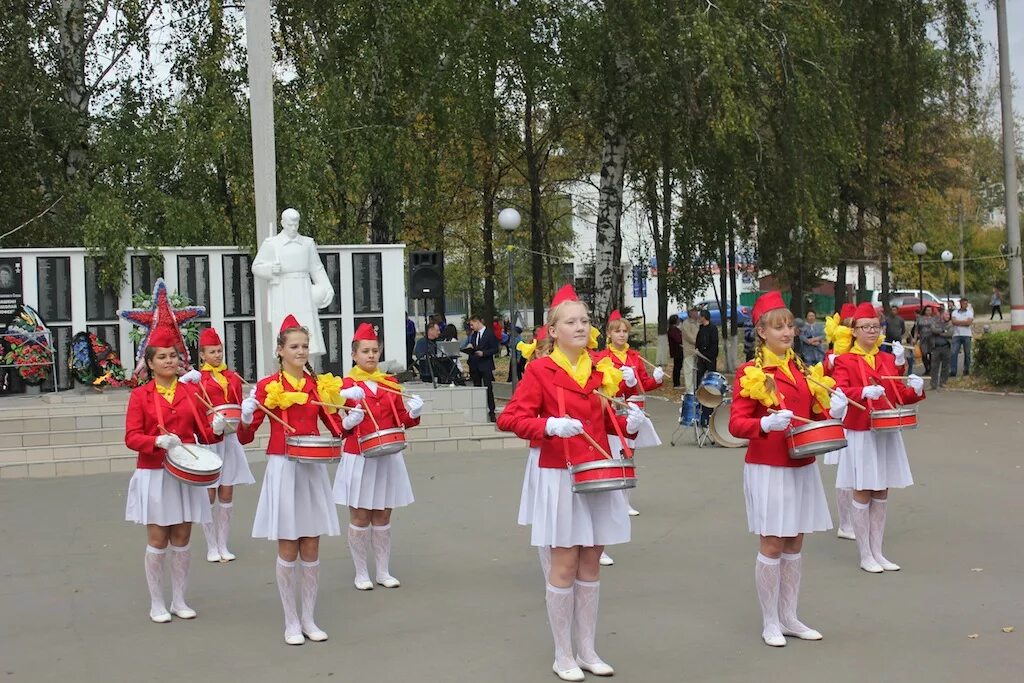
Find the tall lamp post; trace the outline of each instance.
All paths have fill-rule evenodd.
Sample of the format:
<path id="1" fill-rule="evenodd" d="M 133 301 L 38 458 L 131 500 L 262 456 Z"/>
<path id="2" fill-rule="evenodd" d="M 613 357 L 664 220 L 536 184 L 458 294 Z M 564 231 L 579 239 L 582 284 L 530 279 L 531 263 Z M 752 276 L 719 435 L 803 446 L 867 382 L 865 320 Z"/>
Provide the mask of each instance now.
<path id="1" fill-rule="evenodd" d="M 941 254 L 941 258 L 946 266 L 945 272 L 946 276 L 945 278 L 946 300 L 946 305 L 948 306 L 950 302 L 949 283 L 949 273 L 952 261 L 954 257 L 953 253 L 948 250 L 944 250 Z"/>
<path id="2" fill-rule="evenodd" d="M 918 261 L 919 291 L 919 312 L 923 313 L 923 308 L 924 304 L 923 299 L 923 257 L 927 252 L 926 243 L 918 241 L 912 245 L 912 250 L 915 255 L 917 255 Z"/>
<path id="3" fill-rule="evenodd" d="M 515 208 L 505 208 L 498 213 L 498 220 L 499 226 L 506 231 L 507 238 L 508 284 L 508 292 L 509 312 L 512 328 L 509 332 L 511 338 L 517 320 L 514 311 L 514 286 L 513 263 L 514 255 L 512 239 L 514 232 L 519 226 L 521 222 L 521 215 Z M 518 350 L 511 344 L 510 362 L 510 373 L 512 388 L 516 387 L 518 380 L 518 365 L 517 360 Z"/>

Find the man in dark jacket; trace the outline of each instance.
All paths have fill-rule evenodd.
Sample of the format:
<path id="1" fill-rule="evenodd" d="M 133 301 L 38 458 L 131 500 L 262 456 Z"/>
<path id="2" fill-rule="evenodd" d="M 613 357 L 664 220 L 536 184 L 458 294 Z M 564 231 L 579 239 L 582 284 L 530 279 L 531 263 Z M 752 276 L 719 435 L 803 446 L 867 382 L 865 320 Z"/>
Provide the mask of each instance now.
<path id="1" fill-rule="evenodd" d="M 681 388 L 681 371 L 684 358 L 682 342 L 682 333 L 679 327 L 679 317 L 676 313 L 669 317 L 667 334 L 669 354 L 673 362 L 672 379 L 673 377 L 673 388 Z"/>
<path id="2" fill-rule="evenodd" d="M 705 373 L 711 371 L 715 371 L 717 367 L 717 359 L 719 347 L 719 338 L 717 328 L 711 324 L 711 316 L 708 310 L 700 310 L 700 327 L 697 334 L 696 345 L 697 355 L 697 373 L 696 386 L 699 387 Z"/>
<path id="3" fill-rule="evenodd" d="M 488 419 L 492 422 L 496 422 L 493 388 L 494 357 L 497 353 L 499 348 L 498 341 L 493 332 L 484 325 L 479 315 L 472 315 L 470 321 L 472 330 L 465 350 L 469 353 L 468 362 L 470 370 L 470 375 L 474 386 L 485 386 L 487 391 Z"/>

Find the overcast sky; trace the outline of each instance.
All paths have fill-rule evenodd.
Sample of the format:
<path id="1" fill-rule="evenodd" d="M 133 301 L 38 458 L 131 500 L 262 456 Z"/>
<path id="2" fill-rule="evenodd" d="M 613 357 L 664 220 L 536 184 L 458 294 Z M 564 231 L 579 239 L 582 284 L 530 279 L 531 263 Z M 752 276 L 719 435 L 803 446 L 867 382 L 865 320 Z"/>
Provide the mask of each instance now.
<path id="1" fill-rule="evenodd" d="M 1015 86 L 1014 97 L 1014 117 L 1019 121 L 1024 113 L 1024 91 L 1021 86 L 1021 80 L 1024 76 L 1024 0 L 1006 0 L 1008 20 L 1007 24 L 1010 55 L 1010 63 Z M 995 82 L 998 78 L 997 33 L 995 8 L 991 0 L 975 0 L 979 12 L 981 24 L 980 29 L 982 38 L 988 45 L 982 77 L 987 82 Z"/>

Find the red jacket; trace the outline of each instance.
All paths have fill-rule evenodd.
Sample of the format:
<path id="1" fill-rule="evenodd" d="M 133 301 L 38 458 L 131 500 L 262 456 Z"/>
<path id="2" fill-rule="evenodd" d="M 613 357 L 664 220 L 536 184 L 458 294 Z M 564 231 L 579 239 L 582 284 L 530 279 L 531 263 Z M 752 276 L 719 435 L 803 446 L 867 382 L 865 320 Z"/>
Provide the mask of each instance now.
<path id="1" fill-rule="evenodd" d="M 594 363 L 606 357 L 610 358 L 615 368 L 620 368 L 624 365 L 631 367 L 635 372 L 638 384 L 629 388 L 624 381 L 620 382 L 619 391 L 616 395 L 625 398 L 647 392 L 659 387 L 661 383 L 656 381 L 647 374 L 644 362 L 638 352 L 630 348 L 626 353 L 626 363 L 622 362 L 611 350 L 607 349 L 593 355 Z"/>
<path id="2" fill-rule="evenodd" d="M 587 384 L 583 388 L 548 356 L 530 362 L 510 401 L 498 417 L 497 428 L 509 432 L 540 446 L 540 468 L 567 468 L 567 462 L 578 464 L 604 458 L 583 435 L 567 439 L 547 436 L 545 432 L 547 418 L 567 416 L 581 421 L 587 434 L 602 447 L 606 453 L 610 453 L 607 433 L 615 434 L 617 428 L 628 438 L 635 438 L 635 434 L 626 433 L 626 416 L 614 416 L 614 411 L 607 408 L 610 404 L 595 395 L 594 391 L 600 387 L 603 373 L 594 370 Z M 564 403 L 564 410 L 559 409 L 559 396 Z"/>
<path id="3" fill-rule="evenodd" d="M 242 381 L 240 376 L 232 370 L 228 369 L 222 373 L 228 381 L 227 392 L 227 398 L 222 387 L 214 378 L 210 371 L 201 371 L 200 393 L 204 399 L 208 397 L 213 406 L 228 404 L 241 404 L 244 397 L 242 390 Z"/>
<path id="4" fill-rule="evenodd" d="M 316 379 L 307 372 L 303 374 L 306 379 L 304 390 L 309 396 L 307 403 L 302 405 L 294 405 L 287 409 L 271 408 L 271 412 L 295 428 L 296 432 L 289 432 L 286 436 L 298 436 L 319 435 L 318 420 L 322 420 L 331 434 L 338 437 L 342 436 L 340 420 L 336 415 L 328 414 L 325 408 L 315 405 L 310 401 L 320 401 L 316 388 Z M 268 455 L 283 455 L 285 451 L 285 428 L 275 420 L 269 420 L 271 434 L 266 451 Z M 250 425 L 240 425 L 237 433 L 239 439 L 243 444 L 250 443 L 254 438 L 256 432 L 266 416 L 261 410 L 257 410 Z M 262 378 L 257 384 L 256 399 L 264 405 L 267 397 L 266 386 L 273 381 L 281 381 L 286 391 L 296 391 L 285 379 L 282 372 Z"/>
<path id="5" fill-rule="evenodd" d="M 376 421 L 376 426 L 368 413 L 354 430 L 345 432 L 344 452 L 348 454 L 361 455 L 358 439 L 377 430 L 378 425 L 381 430 L 402 426 L 408 428 L 419 426 L 420 418 L 411 418 L 401 397 L 378 386 L 376 395 L 362 381 L 358 382 L 349 377 L 344 377 L 343 390 L 357 385 L 365 391 L 365 404 Z M 359 404 L 348 400 L 345 404 L 354 406 Z M 388 377 L 390 381 L 397 383 L 396 377 Z"/>
<path id="6" fill-rule="evenodd" d="M 863 356 L 851 352 L 836 357 L 833 375 L 838 387 L 850 398 L 867 406 L 868 410 L 882 410 L 902 404 L 914 404 L 924 399 L 924 392 L 920 397 L 900 380 L 881 380 L 881 376 L 895 376 L 904 374 L 896 367 L 894 355 L 880 351 L 875 356 L 876 369 L 871 368 Z M 847 430 L 866 431 L 870 430 L 870 418 L 867 412 L 851 404 L 844 420 L 844 426 Z M 885 389 L 885 398 L 865 402 L 861 393 L 864 387 L 871 384 L 872 377 Z"/>
<path id="7" fill-rule="evenodd" d="M 816 462 L 814 456 L 795 460 L 790 458 L 786 431 L 762 432 L 759 420 L 768 414 L 768 408 L 758 401 L 741 396 L 740 378 L 744 376 L 744 368 L 755 365 L 754 361 L 749 361 L 737 369 L 728 429 L 733 436 L 750 440 L 744 462 L 784 467 L 802 467 Z M 780 400 L 779 409 L 789 409 L 798 417 L 819 420 L 829 418 L 825 413 L 815 414 L 812 409 L 816 402 L 806 380 L 797 367 L 795 362 L 791 361 L 789 367 L 794 378 L 793 382 L 782 372 L 772 368 L 765 368 L 765 374 L 774 377 Z M 800 426 L 800 422 L 794 421 L 791 426 Z"/>
<path id="8" fill-rule="evenodd" d="M 203 405 L 194 398 L 195 389 L 191 385 L 179 382 L 176 387 L 173 402 L 169 404 L 155 389 L 155 381 L 151 381 L 131 391 L 126 414 L 125 443 L 128 448 L 138 452 L 137 469 L 159 469 L 163 467 L 166 450 L 155 446 L 156 437 L 164 433 L 159 429 L 160 419 L 168 431 L 178 436 L 183 443 L 195 443 L 197 439 L 201 443 L 208 444 L 214 442 L 215 438 L 206 419 Z"/>

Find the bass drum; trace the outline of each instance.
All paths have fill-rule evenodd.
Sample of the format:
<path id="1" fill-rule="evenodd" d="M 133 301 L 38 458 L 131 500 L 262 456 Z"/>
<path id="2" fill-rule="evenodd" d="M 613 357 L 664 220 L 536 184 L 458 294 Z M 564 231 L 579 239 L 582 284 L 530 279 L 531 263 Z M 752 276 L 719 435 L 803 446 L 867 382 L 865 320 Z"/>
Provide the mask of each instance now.
<path id="1" fill-rule="evenodd" d="M 728 429 L 731 410 L 731 399 L 727 398 L 720 404 L 716 407 L 712 413 L 709 424 L 709 431 L 713 441 L 719 446 L 727 448 L 737 448 L 746 447 L 750 441 L 733 436 Z"/>

